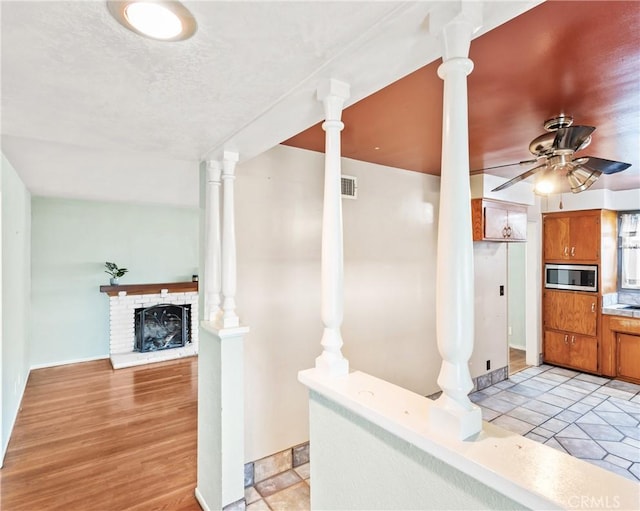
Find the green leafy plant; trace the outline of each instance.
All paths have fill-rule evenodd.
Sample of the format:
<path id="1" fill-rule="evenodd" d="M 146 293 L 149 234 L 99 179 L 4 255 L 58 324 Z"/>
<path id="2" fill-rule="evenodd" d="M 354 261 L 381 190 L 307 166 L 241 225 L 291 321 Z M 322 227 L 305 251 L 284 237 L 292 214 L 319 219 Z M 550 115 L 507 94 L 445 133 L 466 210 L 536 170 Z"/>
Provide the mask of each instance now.
<path id="1" fill-rule="evenodd" d="M 128 268 L 119 268 L 115 263 L 111 262 L 105 262 L 105 267 L 106 265 L 107 270 L 105 270 L 105 273 L 109 274 L 113 278 L 118 278 L 123 276 L 128 272 Z"/>

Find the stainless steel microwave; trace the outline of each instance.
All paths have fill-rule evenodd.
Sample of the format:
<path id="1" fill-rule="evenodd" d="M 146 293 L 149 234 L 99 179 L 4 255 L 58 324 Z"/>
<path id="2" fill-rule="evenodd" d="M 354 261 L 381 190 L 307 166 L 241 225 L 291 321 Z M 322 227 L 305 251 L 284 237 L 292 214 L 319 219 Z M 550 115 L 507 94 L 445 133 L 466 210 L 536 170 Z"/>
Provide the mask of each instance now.
<path id="1" fill-rule="evenodd" d="M 598 267 L 593 265 L 545 264 L 545 288 L 580 291 L 598 292 Z"/>

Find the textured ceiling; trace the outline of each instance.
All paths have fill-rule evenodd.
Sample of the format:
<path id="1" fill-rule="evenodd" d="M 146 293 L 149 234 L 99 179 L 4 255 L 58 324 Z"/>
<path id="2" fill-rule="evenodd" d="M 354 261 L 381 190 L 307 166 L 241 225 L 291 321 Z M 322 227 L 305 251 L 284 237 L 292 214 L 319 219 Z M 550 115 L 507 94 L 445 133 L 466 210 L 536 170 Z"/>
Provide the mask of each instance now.
<path id="1" fill-rule="evenodd" d="M 191 39 L 177 43 L 165 43 L 142 38 L 120 26 L 109 14 L 104 1 L 1 1 L 2 71 L 2 151 L 34 194 L 101 199 L 140 200 L 194 204 L 197 200 L 197 167 L 202 158 L 217 157 L 223 148 L 239 150 L 242 162 L 319 122 L 323 110 L 313 95 L 320 80 L 331 77 L 351 83 L 350 105 L 440 57 L 440 46 L 428 30 L 429 11 L 453 5 L 449 2 L 246 2 L 184 1 L 198 21 L 198 31 Z M 520 2 L 488 2 L 484 4 L 484 22 L 480 35 L 538 4 L 539 0 Z"/>
<path id="2" fill-rule="evenodd" d="M 531 140 L 544 132 L 543 121 L 562 112 L 572 115 L 576 123 L 597 126 L 591 145 L 580 154 L 627 162 L 633 166 L 623 173 L 603 177 L 594 188 L 605 187 L 616 190 L 640 187 L 640 2 L 624 1 L 583 2 L 551 1 L 538 6 L 475 40 L 471 45 L 470 56 L 476 66 L 468 79 L 470 156 L 472 170 L 532 159 L 528 147 Z M 438 61 L 424 67 L 353 105 L 344 112 L 343 154 L 348 157 L 433 174 L 440 174 L 442 99 L 442 81 L 437 75 Z M 317 125 L 283 143 L 293 146 L 322 151 L 324 142 L 322 129 Z M 515 166 L 489 172 L 511 178 L 529 168 Z"/>
<path id="3" fill-rule="evenodd" d="M 196 36 L 181 43 L 163 43 L 142 38 L 120 26 L 109 14 L 104 2 L 56 2 L 2 2 L 2 83 L 3 133 L 18 137 L 26 137 L 74 145 L 116 150 L 157 151 L 177 159 L 197 160 L 215 145 L 229 137 L 235 129 L 252 121 L 253 117 L 314 71 L 352 39 L 392 9 L 393 3 L 375 3 L 362 10 L 358 3 L 344 2 L 327 7 L 324 3 L 293 3 L 284 9 L 273 8 L 270 2 L 254 3 L 241 12 L 235 2 L 185 2 L 200 24 Z M 252 93 L 239 95 L 248 88 Z"/>

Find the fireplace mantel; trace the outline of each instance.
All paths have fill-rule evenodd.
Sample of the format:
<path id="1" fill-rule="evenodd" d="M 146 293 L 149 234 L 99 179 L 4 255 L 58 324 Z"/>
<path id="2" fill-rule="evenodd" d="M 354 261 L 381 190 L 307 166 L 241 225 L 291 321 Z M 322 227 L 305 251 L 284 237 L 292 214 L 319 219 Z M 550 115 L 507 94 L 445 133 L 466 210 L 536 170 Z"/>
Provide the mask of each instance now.
<path id="1" fill-rule="evenodd" d="M 116 285 L 106 285 L 100 286 L 100 292 L 106 293 L 109 297 L 118 296 L 120 292 L 124 292 L 128 295 L 160 294 L 163 289 L 166 289 L 169 293 L 190 292 L 198 292 L 198 282 L 189 282 L 164 283 L 152 284 L 138 284 Z"/>

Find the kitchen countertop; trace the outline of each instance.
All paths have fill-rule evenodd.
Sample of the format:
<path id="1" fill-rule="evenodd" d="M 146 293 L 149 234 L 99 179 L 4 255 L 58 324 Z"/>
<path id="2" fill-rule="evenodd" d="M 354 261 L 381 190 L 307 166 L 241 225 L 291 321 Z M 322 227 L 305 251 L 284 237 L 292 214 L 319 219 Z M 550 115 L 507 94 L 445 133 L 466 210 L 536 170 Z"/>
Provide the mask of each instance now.
<path id="1" fill-rule="evenodd" d="M 624 309 L 631 304 L 618 304 L 620 303 L 606 306 L 602 308 L 602 313 L 608 315 L 624 316 L 627 317 L 640 318 L 640 309 Z"/>

